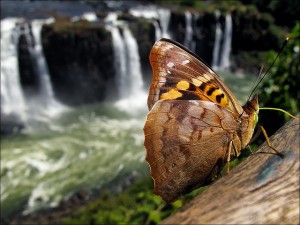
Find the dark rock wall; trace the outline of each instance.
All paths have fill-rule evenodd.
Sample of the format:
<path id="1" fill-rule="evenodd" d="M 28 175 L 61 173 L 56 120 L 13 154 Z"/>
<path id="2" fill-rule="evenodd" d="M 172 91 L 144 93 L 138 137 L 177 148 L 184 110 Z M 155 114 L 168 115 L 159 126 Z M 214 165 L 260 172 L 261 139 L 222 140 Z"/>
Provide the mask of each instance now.
<path id="1" fill-rule="evenodd" d="M 55 96 L 61 101 L 66 104 L 73 105 L 87 104 L 101 101 L 105 99 L 109 91 L 116 89 L 112 81 L 114 78 L 113 55 L 111 34 L 105 29 L 104 25 L 95 25 L 88 23 L 73 24 L 69 22 L 64 23 L 59 21 L 53 24 L 44 26 L 42 30 L 42 34 L 44 53 L 47 61 Z"/>
<path id="2" fill-rule="evenodd" d="M 196 28 L 194 29 L 194 33 L 196 42 L 196 46 L 195 53 L 205 62 L 209 65 L 211 65 L 212 60 L 213 56 L 213 52 L 215 37 L 215 33 L 216 19 L 214 14 L 212 13 L 201 13 L 196 21 Z"/>
<path id="3" fill-rule="evenodd" d="M 23 88 L 23 90 L 26 96 L 30 97 L 31 96 L 36 95 L 39 90 L 39 82 L 35 67 L 36 69 L 34 57 L 33 59 L 32 54 L 30 51 L 33 46 L 31 44 L 29 39 L 28 41 L 28 37 L 24 34 L 21 34 L 19 38 L 18 45 L 18 63 L 20 79 L 21 84 Z"/>

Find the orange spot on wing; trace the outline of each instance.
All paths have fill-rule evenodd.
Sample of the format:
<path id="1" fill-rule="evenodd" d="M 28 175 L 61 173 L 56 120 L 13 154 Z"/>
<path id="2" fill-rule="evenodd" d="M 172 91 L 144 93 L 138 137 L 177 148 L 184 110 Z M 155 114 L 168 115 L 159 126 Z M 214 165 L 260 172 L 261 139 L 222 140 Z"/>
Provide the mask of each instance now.
<path id="1" fill-rule="evenodd" d="M 179 92 L 179 91 L 175 89 L 172 89 L 168 91 L 169 92 L 163 93 L 160 97 L 160 99 L 166 99 L 164 100 L 168 99 L 171 100 L 180 98 L 180 96 L 181 98 L 183 94 Z"/>

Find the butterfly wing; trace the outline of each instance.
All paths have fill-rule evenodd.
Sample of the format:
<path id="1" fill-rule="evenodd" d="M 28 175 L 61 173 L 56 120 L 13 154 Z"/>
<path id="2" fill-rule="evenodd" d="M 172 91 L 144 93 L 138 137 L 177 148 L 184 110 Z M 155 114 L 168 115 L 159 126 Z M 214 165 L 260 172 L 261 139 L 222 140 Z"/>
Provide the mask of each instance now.
<path id="1" fill-rule="evenodd" d="M 147 120 L 144 128 L 145 138 L 145 145 L 147 152 L 146 159 L 150 167 L 151 175 L 154 181 L 154 193 L 160 196 L 167 202 L 172 202 L 182 195 L 194 189 L 211 182 L 219 173 L 225 161 L 229 143 L 233 138 L 231 135 L 233 131 L 237 129 L 236 118 L 234 114 L 212 102 L 193 100 L 188 101 L 184 100 L 159 100 L 154 106 L 147 116 Z"/>
<path id="2" fill-rule="evenodd" d="M 196 100 L 201 100 L 213 102 L 220 105 L 237 114 L 241 114 L 243 110 L 241 106 L 236 98 L 225 84 L 216 74 L 216 73 L 207 66 L 194 54 L 180 44 L 167 39 L 161 39 L 155 43 L 150 53 L 149 59 L 152 67 L 153 75 L 152 83 L 150 87 L 148 99 L 148 106 L 149 111 L 157 101 L 161 99 L 173 99 Z"/>

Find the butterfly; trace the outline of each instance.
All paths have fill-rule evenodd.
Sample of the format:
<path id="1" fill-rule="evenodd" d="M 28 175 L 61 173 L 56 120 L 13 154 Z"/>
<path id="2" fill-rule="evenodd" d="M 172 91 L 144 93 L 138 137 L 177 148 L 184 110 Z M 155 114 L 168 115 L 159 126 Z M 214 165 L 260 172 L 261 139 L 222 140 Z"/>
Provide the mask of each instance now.
<path id="1" fill-rule="evenodd" d="M 195 189 L 213 182 L 219 176 L 224 165 L 239 155 L 251 140 L 258 118 L 258 97 L 255 96 L 242 107 L 237 99 L 227 86 L 212 69 L 207 66 L 198 56 L 175 41 L 163 38 L 156 42 L 151 50 L 149 58 L 153 74 L 147 102 L 149 110 L 144 128 L 145 139 L 144 143 L 146 150 L 146 159 L 150 168 L 150 174 L 154 181 L 154 193 L 169 203 L 175 201 L 181 196 Z"/>

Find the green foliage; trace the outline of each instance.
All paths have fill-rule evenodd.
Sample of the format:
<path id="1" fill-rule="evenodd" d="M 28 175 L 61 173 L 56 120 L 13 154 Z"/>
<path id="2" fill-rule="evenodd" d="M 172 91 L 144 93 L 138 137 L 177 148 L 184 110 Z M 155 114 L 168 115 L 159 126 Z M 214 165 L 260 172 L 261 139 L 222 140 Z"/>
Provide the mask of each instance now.
<path id="1" fill-rule="evenodd" d="M 167 204 L 159 197 L 153 194 L 152 190 L 153 188 L 153 181 L 149 178 L 138 181 L 125 191 L 125 192 L 114 195 L 108 191 L 104 192 L 100 197 L 100 198 L 90 203 L 84 208 L 74 213 L 72 217 L 64 220 L 63 224 L 106 224 L 156 224 L 177 210 L 187 201 L 193 198 L 197 194 L 205 189 L 205 187 L 196 190 L 171 204 Z"/>
<path id="2" fill-rule="evenodd" d="M 102 24 L 98 24 L 92 23 L 84 19 L 83 19 L 73 22 L 68 18 L 60 17 L 56 17 L 56 21 L 52 24 L 46 26 L 53 27 L 53 30 L 58 33 L 67 33 L 65 34 L 74 33 L 82 33 L 82 35 L 90 30 L 97 30 L 102 36 L 106 36 L 111 34 L 106 30 L 104 25 Z"/>
<path id="3" fill-rule="evenodd" d="M 271 14 L 275 19 L 276 24 L 281 25 L 292 27 L 299 21 L 300 10 L 300 6 L 299 1 L 291 0 L 240 0 L 243 4 L 250 5 L 254 5 L 262 12 L 267 12 Z"/>
<path id="4" fill-rule="evenodd" d="M 259 89 L 259 96 L 260 106 L 281 108 L 289 112 L 294 115 L 299 112 L 300 101 L 300 91 L 299 87 L 300 79 L 300 70 L 299 61 L 300 57 L 299 53 L 300 49 L 300 23 L 297 23 L 293 29 L 291 34 L 292 38 L 287 44 L 285 48 L 265 79 Z M 261 111 L 260 116 L 260 121 L 269 133 L 269 135 L 274 132 L 286 122 L 290 118 L 281 112 L 273 111 Z M 270 65 L 276 57 L 277 52 L 270 51 L 268 55 L 268 64 Z"/>

